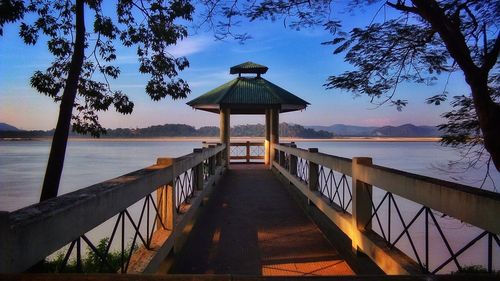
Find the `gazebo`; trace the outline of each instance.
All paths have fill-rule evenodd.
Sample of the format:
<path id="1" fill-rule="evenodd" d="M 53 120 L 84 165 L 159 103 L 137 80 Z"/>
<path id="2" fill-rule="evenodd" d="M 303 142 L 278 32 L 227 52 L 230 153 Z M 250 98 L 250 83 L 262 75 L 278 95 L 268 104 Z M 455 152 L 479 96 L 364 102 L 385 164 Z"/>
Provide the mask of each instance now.
<path id="1" fill-rule="evenodd" d="M 265 164 L 270 165 L 274 156 L 274 150 L 273 145 L 279 142 L 279 113 L 301 110 L 305 109 L 309 103 L 293 94 L 261 77 L 261 76 L 267 72 L 268 67 L 251 62 L 246 62 L 230 68 L 230 74 L 238 74 L 238 77 L 186 103 L 190 106 L 197 109 L 220 114 L 220 141 L 226 145 L 225 160 L 229 164 L 230 128 L 230 114 L 236 114 L 246 115 L 265 114 Z M 241 74 L 256 74 L 256 76 L 244 76 Z"/>

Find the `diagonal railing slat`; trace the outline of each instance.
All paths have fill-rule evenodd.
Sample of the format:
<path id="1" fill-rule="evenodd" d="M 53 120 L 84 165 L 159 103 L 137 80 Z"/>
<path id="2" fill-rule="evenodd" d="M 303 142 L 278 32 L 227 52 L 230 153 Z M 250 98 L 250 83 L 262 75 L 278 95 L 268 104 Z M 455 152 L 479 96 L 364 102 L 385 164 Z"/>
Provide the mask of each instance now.
<path id="1" fill-rule="evenodd" d="M 450 272 L 450 266 L 459 271 L 468 264 L 459 260 L 469 249 L 483 240 L 484 253 L 482 258 L 475 263 L 482 266 L 491 273 L 499 269 L 500 245 L 500 221 L 497 216 L 500 212 L 500 194 L 468 186 L 406 172 L 372 164 L 372 158 L 360 157 L 349 159 L 321 153 L 314 149 L 299 149 L 292 145 L 276 144 L 273 168 L 280 173 L 307 198 L 310 205 L 322 212 L 351 239 L 353 249 L 365 253 L 388 274 L 440 273 L 447 267 L 446 272 Z M 470 232 L 464 242 L 457 242 L 449 237 L 454 231 L 444 232 L 442 225 L 443 216 L 460 224 L 468 224 L 481 233 Z M 430 258 L 436 251 L 432 245 L 440 244 L 446 249 L 445 253 L 441 252 L 432 262 Z M 433 241 L 429 241 L 431 230 L 440 235 Z M 347 177 L 351 177 L 351 185 L 344 186 Z M 402 240 L 407 244 L 406 248 L 399 248 Z M 288 159 L 294 159 L 293 165 L 287 164 Z M 408 210 L 403 210 L 400 204 L 410 204 L 405 206 Z M 441 213 L 438 218 L 434 213 Z M 343 185 L 340 189 L 340 179 Z"/>
<path id="2" fill-rule="evenodd" d="M 159 164 L 150 166 L 64 195 L 11 212 L 0 212 L 0 272 L 18 272 L 23 271 L 62 247 L 76 240 L 78 241 L 82 235 L 122 212 L 140 200 L 147 198 L 160 187 L 175 180 L 181 174 L 203 163 L 208 159 L 213 159 L 225 149 L 224 145 L 218 145 L 175 159 L 175 165 L 169 164 Z M 150 238 L 145 238 L 139 233 L 141 239 L 149 242 Z M 139 231 L 139 226 L 134 226 L 135 230 Z M 154 201 L 151 205 L 156 208 Z M 135 222 L 129 217 L 132 224 Z"/>

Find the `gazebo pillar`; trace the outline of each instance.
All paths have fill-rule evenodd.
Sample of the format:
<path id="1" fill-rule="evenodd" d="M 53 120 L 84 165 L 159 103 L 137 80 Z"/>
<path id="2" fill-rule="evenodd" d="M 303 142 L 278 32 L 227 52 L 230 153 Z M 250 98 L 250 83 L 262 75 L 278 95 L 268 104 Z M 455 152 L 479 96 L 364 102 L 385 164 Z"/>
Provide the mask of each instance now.
<path id="1" fill-rule="evenodd" d="M 265 108 L 265 130 L 264 155 L 264 161 L 266 166 L 268 166 L 271 164 L 270 159 L 270 155 L 271 135 L 271 109 L 267 108 L 266 110 Z"/>
<path id="2" fill-rule="evenodd" d="M 220 111 L 220 139 L 221 143 L 226 145 L 226 149 L 225 147 L 223 154 L 223 158 L 225 161 L 225 166 L 229 168 L 230 154 L 230 109 L 228 108 L 221 108 Z"/>
<path id="3" fill-rule="evenodd" d="M 269 160 L 270 168 L 272 168 L 272 162 L 274 161 L 275 157 L 275 144 L 279 144 L 279 112 L 280 112 L 279 108 L 272 108 L 270 111 L 270 125 L 271 123 L 270 130 L 270 158 Z"/>

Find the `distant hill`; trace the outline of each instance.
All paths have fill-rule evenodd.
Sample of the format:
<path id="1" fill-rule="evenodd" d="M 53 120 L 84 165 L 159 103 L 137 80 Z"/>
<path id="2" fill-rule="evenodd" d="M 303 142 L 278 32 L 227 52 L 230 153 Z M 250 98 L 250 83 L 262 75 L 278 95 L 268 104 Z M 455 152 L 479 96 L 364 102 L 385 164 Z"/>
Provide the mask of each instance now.
<path id="1" fill-rule="evenodd" d="M 333 124 L 335 125 L 327 126 L 306 126 L 309 128 L 316 130 L 323 130 L 329 132 L 334 133 L 334 135 L 343 136 L 366 136 L 371 135 L 372 131 L 378 128 L 376 127 L 372 127 L 356 126 L 341 124 Z"/>
<path id="2" fill-rule="evenodd" d="M 21 131 L 21 130 L 11 125 L 4 123 L 0 123 L 0 131 Z"/>
<path id="3" fill-rule="evenodd" d="M 397 127 L 391 126 L 386 126 L 378 128 L 372 131 L 372 136 L 380 136 L 401 137 L 431 137 L 440 136 L 440 133 L 437 127 L 431 126 L 416 126 L 412 124 L 405 124 Z"/>
<path id="4" fill-rule="evenodd" d="M 212 126 L 202 127 L 198 129 L 192 126 L 184 124 L 166 124 L 151 126 L 146 128 L 130 129 L 126 128 L 108 129 L 106 134 L 101 138 L 143 138 L 166 137 L 214 137 L 219 136 L 219 128 Z M 280 123 L 280 135 L 284 137 L 315 138 L 332 138 L 334 134 L 324 131 L 317 131 L 313 129 L 304 127 L 300 125 Z M 231 128 L 230 136 L 241 137 L 264 137 L 265 126 L 261 124 L 255 124 L 253 125 L 238 125 Z M 24 138 L 47 137 L 52 137 L 54 130 L 48 131 L 0 131 L 0 138 Z M 69 133 L 73 137 L 84 137 L 84 136 L 73 133 Z"/>
<path id="5" fill-rule="evenodd" d="M 397 137 L 439 137 L 441 134 L 438 129 L 434 126 L 418 126 L 411 124 L 406 124 L 399 126 L 368 127 L 360 126 L 355 126 L 340 124 L 336 124 L 329 126 L 307 126 L 307 128 L 318 130 L 324 130 L 332 133 L 336 136 L 374 136 Z"/>
<path id="6" fill-rule="evenodd" d="M 372 136 L 387 137 L 438 137 L 441 135 L 437 127 L 431 126 L 416 126 L 412 124 L 406 124 L 399 126 L 367 127 L 359 126 L 353 126 L 342 124 L 337 124 L 329 126 L 303 126 L 295 124 L 281 123 L 279 128 L 280 132 L 280 136 L 286 137 L 309 138 L 331 138 L 335 136 L 353 136 L 368 137 Z M 107 134 L 102 136 L 104 138 L 141 138 L 164 137 L 214 137 L 219 136 L 219 128 L 214 126 L 208 126 L 197 129 L 192 126 L 184 124 L 166 124 L 151 126 L 146 128 L 130 129 L 126 128 L 108 129 Z M 52 137 L 54 130 L 44 131 L 39 130 L 31 131 L 24 131 L 5 123 L 0 123 L 0 138 L 23 138 Z M 246 125 L 238 125 L 231 128 L 231 136 L 236 137 L 264 137 L 265 127 L 263 124 Z M 69 133 L 73 137 L 86 137 L 73 133 Z"/>

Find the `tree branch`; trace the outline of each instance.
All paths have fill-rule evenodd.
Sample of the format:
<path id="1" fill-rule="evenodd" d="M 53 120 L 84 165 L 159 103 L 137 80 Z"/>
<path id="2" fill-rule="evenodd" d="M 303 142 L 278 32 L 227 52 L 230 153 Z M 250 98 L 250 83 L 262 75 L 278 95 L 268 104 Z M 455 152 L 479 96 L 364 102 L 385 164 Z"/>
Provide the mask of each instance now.
<path id="1" fill-rule="evenodd" d="M 483 66 L 480 68 L 484 71 L 488 71 L 491 70 L 496 63 L 497 61 L 500 50 L 500 33 L 496 38 L 494 46 L 491 51 L 486 53 L 485 60 Z M 484 48 L 487 49 L 487 47 L 485 44 Z"/>
<path id="2" fill-rule="evenodd" d="M 388 1 L 387 0 L 386 4 L 391 7 L 397 10 L 409 13 L 418 14 L 419 14 L 418 8 L 407 6 L 398 1 L 397 3 L 392 3 Z"/>

